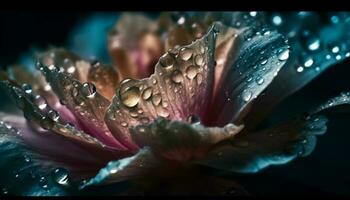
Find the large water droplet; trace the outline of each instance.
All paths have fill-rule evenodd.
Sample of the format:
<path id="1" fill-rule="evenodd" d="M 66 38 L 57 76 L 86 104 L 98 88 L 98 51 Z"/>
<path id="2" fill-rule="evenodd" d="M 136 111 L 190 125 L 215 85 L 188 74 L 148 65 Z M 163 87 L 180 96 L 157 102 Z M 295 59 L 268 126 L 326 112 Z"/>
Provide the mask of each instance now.
<path id="1" fill-rule="evenodd" d="M 191 79 L 195 78 L 198 72 L 197 71 L 197 67 L 192 65 L 190 66 L 186 69 L 186 76 L 190 79 Z"/>
<path id="2" fill-rule="evenodd" d="M 170 68 L 172 67 L 174 63 L 174 59 L 171 55 L 167 54 L 163 56 L 160 58 L 160 63 L 162 67 L 166 68 Z"/>
<path id="3" fill-rule="evenodd" d="M 289 57 L 289 50 L 287 49 L 283 49 L 285 50 L 280 51 L 278 55 L 278 59 L 281 61 L 287 60 Z"/>
<path id="4" fill-rule="evenodd" d="M 259 76 L 259 77 L 256 78 L 256 82 L 259 86 L 260 85 L 264 83 L 264 78 L 263 78 Z"/>
<path id="5" fill-rule="evenodd" d="M 55 169 L 52 175 L 53 180 L 58 184 L 63 186 L 67 186 L 69 183 L 69 174 L 67 170 L 63 168 L 58 168 L 56 169 Z"/>
<path id="6" fill-rule="evenodd" d="M 252 95 L 252 92 L 246 89 L 246 90 L 243 91 L 242 96 L 243 100 L 246 102 L 247 102 L 251 99 Z"/>
<path id="7" fill-rule="evenodd" d="M 89 98 L 93 98 L 95 96 L 96 92 L 96 88 L 94 84 L 89 82 L 86 82 L 88 83 L 84 83 L 82 86 L 82 89 L 81 90 L 83 95 Z"/>
<path id="8" fill-rule="evenodd" d="M 179 83 L 183 82 L 183 76 L 181 72 L 182 71 L 176 70 L 172 73 L 171 78 L 175 83 Z"/>
<path id="9" fill-rule="evenodd" d="M 320 45 L 320 40 L 318 38 L 314 37 L 313 37 L 307 40 L 307 46 L 308 50 L 313 51 L 315 51 L 319 49 Z"/>
<path id="10" fill-rule="evenodd" d="M 120 96 L 122 103 L 126 106 L 130 108 L 133 107 L 135 107 L 138 103 L 140 99 L 140 91 L 138 87 L 133 86 L 128 88 L 125 91 L 121 92 L 120 91 Z"/>
<path id="11" fill-rule="evenodd" d="M 28 84 L 23 84 L 22 87 L 23 91 L 27 94 L 31 94 L 32 92 L 32 87 Z"/>
<path id="12" fill-rule="evenodd" d="M 311 67 L 312 66 L 314 62 L 312 58 L 307 58 L 304 62 L 304 66 L 307 67 Z"/>
<path id="13" fill-rule="evenodd" d="M 199 54 L 195 56 L 195 64 L 200 67 L 204 65 L 204 57 L 201 55 Z"/>
<path id="14" fill-rule="evenodd" d="M 179 54 L 182 60 L 186 61 L 190 59 L 192 57 L 193 51 L 192 49 L 184 47 L 184 48 L 181 49 Z"/>
<path id="15" fill-rule="evenodd" d="M 157 94 L 156 94 L 154 95 L 153 95 L 152 99 L 152 103 L 156 106 L 158 106 L 160 103 L 162 99 L 161 100 L 161 95 Z"/>
<path id="16" fill-rule="evenodd" d="M 147 88 L 143 91 L 142 96 L 142 97 L 144 100 L 148 100 L 152 95 L 153 92 L 151 87 Z"/>

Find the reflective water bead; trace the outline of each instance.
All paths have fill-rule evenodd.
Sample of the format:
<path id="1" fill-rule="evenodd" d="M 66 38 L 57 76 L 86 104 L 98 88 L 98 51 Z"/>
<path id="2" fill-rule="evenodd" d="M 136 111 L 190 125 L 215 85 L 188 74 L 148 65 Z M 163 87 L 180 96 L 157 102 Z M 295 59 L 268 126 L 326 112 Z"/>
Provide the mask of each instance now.
<path id="1" fill-rule="evenodd" d="M 96 88 L 94 84 L 89 82 L 87 82 L 83 84 L 82 87 L 81 92 L 82 90 L 83 95 L 89 98 L 93 98 L 95 96 L 96 92 Z"/>
<path id="2" fill-rule="evenodd" d="M 124 91 L 120 93 L 120 97 L 122 102 L 125 106 L 130 107 L 128 108 L 134 107 L 139 103 L 140 97 L 140 91 L 138 87 L 132 86 L 133 87 L 129 87 Z"/>
<path id="3" fill-rule="evenodd" d="M 247 102 L 251 99 L 252 95 L 252 92 L 246 89 L 246 90 L 243 91 L 242 96 L 243 100 L 246 102 Z"/>
<path id="4" fill-rule="evenodd" d="M 193 51 L 192 49 L 185 47 L 181 49 L 180 50 L 179 56 L 180 56 L 182 60 L 186 61 L 190 59 L 192 57 Z"/>
<path id="5" fill-rule="evenodd" d="M 54 180 L 57 184 L 65 186 L 69 184 L 69 174 L 67 170 L 63 168 L 58 168 L 56 169 L 55 169 L 52 175 L 53 180 Z"/>

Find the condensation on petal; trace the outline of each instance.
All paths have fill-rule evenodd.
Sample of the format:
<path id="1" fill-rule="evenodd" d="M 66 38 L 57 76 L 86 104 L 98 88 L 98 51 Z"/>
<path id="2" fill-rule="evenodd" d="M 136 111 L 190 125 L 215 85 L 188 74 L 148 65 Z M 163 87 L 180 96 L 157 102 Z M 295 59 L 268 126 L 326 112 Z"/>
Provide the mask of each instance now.
<path id="1" fill-rule="evenodd" d="M 124 148 L 113 136 L 107 127 L 104 121 L 104 115 L 108 106 L 110 102 L 96 91 L 96 86 L 90 82 L 82 83 L 75 79 L 71 76 L 54 68 L 50 70 L 50 66 L 47 66 L 42 63 L 41 70 L 45 76 L 47 81 L 51 84 L 53 90 L 60 99 L 61 103 L 65 105 L 76 117 L 79 121 L 81 125 L 83 130 L 89 134 L 97 138 L 102 142 L 107 145 L 118 148 L 122 149 Z"/>
<path id="2" fill-rule="evenodd" d="M 282 69 L 276 78 L 263 94 L 265 95 L 254 104 L 249 115 L 245 121 L 250 124 L 251 128 L 259 124 L 273 109 L 277 104 L 287 97 L 300 89 L 317 77 L 329 67 L 344 60 L 350 56 L 350 48 L 349 31 L 350 27 L 349 20 L 349 14 L 340 13 L 331 15 L 329 19 L 335 18 L 339 19 L 338 23 L 333 23 L 330 19 L 328 23 L 321 15 L 313 12 L 307 12 L 303 14 L 299 12 L 293 12 L 286 15 L 278 13 L 274 13 L 270 15 L 271 23 L 277 27 L 279 31 L 287 35 L 292 49 L 289 61 Z M 273 19 L 279 18 L 283 21 L 288 21 L 288 23 L 283 23 L 279 25 L 274 24 Z"/>
<path id="3" fill-rule="evenodd" d="M 159 160 L 156 158 L 148 148 L 142 148 L 138 153 L 133 156 L 122 159 L 109 162 L 106 166 L 99 171 L 95 177 L 85 182 L 81 187 L 82 188 L 88 187 L 94 185 L 102 185 L 110 183 L 133 179 L 146 175 L 152 170 L 156 169 L 160 164 Z"/>
<path id="4" fill-rule="evenodd" d="M 169 50 L 166 54 L 161 57 L 155 68 L 155 73 L 146 79 L 138 80 L 127 79 L 121 82 L 119 87 L 117 88 L 115 97 L 113 97 L 112 103 L 108 109 L 106 115 L 106 122 L 118 140 L 129 147 L 138 149 L 132 141 L 128 132 L 128 128 L 142 123 L 147 123 L 159 116 L 174 119 L 183 119 L 192 114 L 200 116 L 204 116 L 211 95 L 214 73 L 214 56 L 215 38 L 217 34 L 216 24 L 214 27 L 201 39 L 197 40 L 190 45 L 185 46 L 178 49 Z"/>
<path id="5" fill-rule="evenodd" d="M 220 169 L 243 173 L 254 173 L 270 165 L 284 164 L 298 157 L 309 155 L 313 150 L 316 144 L 316 136 L 325 133 L 327 129 L 326 125 L 327 121 L 326 117 L 314 115 L 315 116 L 304 117 L 289 121 L 258 132 L 247 132 L 240 134 L 232 140 L 231 144 L 226 144 L 219 146 L 211 151 L 205 158 L 197 162 L 197 163 Z"/>
<path id="6" fill-rule="evenodd" d="M 281 68 L 282 68 L 288 59 L 289 50 L 285 40 L 281 35 L 273 31 L 269 34 L 266 35 L 256 34 L 253 29 L 245 29 L 240 33 L 238 35 L 239 45 L 237 55 L 235 61 L 228 69 L 221 88 L 211 106 L 212 114 L 209 118 L 206 119 L 207 123 L 214 123 L 222 125 L 231 121 L 242 122 L 236 121 L 246 114 L 247 105 L 254 101 L 257 97 L 272 81 Z"/>
<path id="7" fill-rule="evenodd" d="M 186 161 L 200 157 L 201 157 L 208 151 L 211 146 L 228 139 L 231 139 L 242 130 L 243 126 L 238 127 L 232 124 L 229 124 L 221 128 L 217 127 L 205 127 L 198 123 L 190 124 L 179 121 L 170 121 L 163 118 L 157 118 L 154 122 L 144 125 L 139 125 L 131 129 L 132 137 L 137 144 L 141 146 L 149 146 L 153 152 L 170 160 L 182 161 Z"/>
<path id="8" fill-rule="evenodd" d="M 336 107 L 344 105 L 349 105 L 350 103 L 350 92 L 342 92 L 341 94 L 335 97 L 331 98 L 324 103 L 314 109 L 309 113 L 312 114 L 316 114 L 322 112 L 322 113 L 330 109 L 334 109 L 334 107 Z"/>

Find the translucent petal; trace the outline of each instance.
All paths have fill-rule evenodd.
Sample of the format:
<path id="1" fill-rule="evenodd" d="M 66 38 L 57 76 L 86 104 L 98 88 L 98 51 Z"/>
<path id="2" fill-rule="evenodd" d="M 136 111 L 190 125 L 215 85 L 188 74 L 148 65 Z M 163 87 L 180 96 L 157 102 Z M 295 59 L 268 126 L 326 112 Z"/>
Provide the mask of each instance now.
<path id="1" fill-rule="evenodd" d="M 277 13 L 269 15 L 273 23 L 273 19 L 278 17 L 283 21 L 289 22 L 276 26 L 280 31 L 289 37 L 289 43 L 292 49 L 289 61 L 265 92 L 262 98 L 258 99 L 251 109 L 251 112 L 245 121 L 252 128 L 260 123 L 272 110 L 277 104 L 290 95 L 296 92 L 318 76 L 329 67 L 344 60 L 350 56 L 350 48 L 349 31 L 350 27 L 349 20 L 349 14 L 338 13 L 338 15 L 331 15 L 328 19 L 335 17 L 339 18 L 339 23 L 334 23 L 330 20 L 327 22 L 320 14 L 312 12 L 294 12 L 283 15 Z"/>
<path id="2" fill-rule="evenodd" d="M 138 153 L 133 156 L 118 160 L 109 162 L 105 167 L 101 169 L 95 177 L 87 181 L 83 184 L 81 188 L 84 188 L 88 186 L 95 185 L 100 185 L 132 179 L 138 178 L 145 175 L 159 166 L 160 163 L 157 159 L 148 148 L 143 148 Z"/>
<path id="3" fill-rule="evenodd" d="M 151 150 L 158 154 L 163 156 L 170 160 L 185 161 L 201 157 L 209 150 L 211 146 L 228 139 L 232 138 L 242 130 L 243 126 L 238 127 L 232 124 L 229 124 L 221 128 L 217 127 L 205 127 L 198 123 L 190 124 L 179 121 L 172 121 L 161 118 L 157 118 L 154 122 L 144 125 L 139 125 L 130 130 L 133 139 L 140 147 L 147 146 L 151 147 Z"/>
<path id="4" fill-rule="evenodd" d="M 327 118 L 320 116 L 311 116 L 285 122 L 268 129 L 257 132 L 240 134 L 232 140 L 231 144 L 228 144 L 219 146 L 213 150 L 202 160 L 197 162 L 198 163 L 221 169 L 237 172 L 246 173 L 254 173 L 270 165 L 284 164 L 298 157 L 309 155 L 314 149 L 316 142 L 316 136 L 326 132 L 326 126 Z"/>
<path id="5" fill-rule="evenodd" d="M 88 82 L 82 83 L 75 79 L 70 75 L 57 69 L 59 65 L 54 63 L 52 65 L 54 66 L 47 66 L 42 63 L 40 69 L 45 76 L 47 81 L 51 84 L 53 90 L 60 99 L 61 103 L 67 107 L 76 117 L 79 121 L 81 126 L 84 131 L 99 139 L 102 142 L 107 145 L 121 149 L 125 149 L 113 136 L 107 127 L 104 121 L 104 115 L 109 104 L 109 101 L 98 93 L 94 84 Z"/>
<path id="6" fill-rule="evenodd" d="M 274 31 L 267 34 L 258 34 L 252 29 L 248 28 L 242 30 L 242 32 L 238 34 L 236 41 L 240 44 L 237 48 L 236 57 L 233 64 L 229 66 L 224 75 L 221 89 L 220 89 L 211 106 L 211 115 L 204 121 L 209 124 L 212 123 L 223 125 L 231 121 L 241 122 L 237 120 L 246 114 L 247 106 L 256 99 L 261 92 L 269 85 L 287 61 L 289 54 L 288 46 L 285 40 L 281 35 Z"/>
<path id="7" fill-rule="evenodd" d="M 142 123 L 147 123 L 159 116 L 174 119 L 183 119 L 192 114 L 202 116 L 205 114 L 211 94 L 214 75 L 214 57 L 215 38 L 217 34 L 216 25 L 202 38 L 189 45 L 177 49 L 171 50 L 161 57 L 155 68 L 155 73 L 147 79 L 137 80 L 133 80 L 127 79 L 121 82 L 120 86 L 116 89 L 116 94 L 113 98 L 112 102 L 107 111 L 105 120 L 108 126 L 118 140 L 128 147 L 137 149 L 137 145 L 133 143 L 128 132 L 128 128 Z M 201 62 L 198 62 L 199 58 Z"/>

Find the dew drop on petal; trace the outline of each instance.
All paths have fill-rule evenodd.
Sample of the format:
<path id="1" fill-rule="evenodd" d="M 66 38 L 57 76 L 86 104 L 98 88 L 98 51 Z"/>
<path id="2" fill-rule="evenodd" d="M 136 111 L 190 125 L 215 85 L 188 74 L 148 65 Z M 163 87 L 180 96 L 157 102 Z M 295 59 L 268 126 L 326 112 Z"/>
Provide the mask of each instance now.
<path id="1" fill-rule="evenodd" d="M 204 62 L 204 57 L 201 55 L 199 54 L 195 56 L 195 64 L 200 67 L 203 66 Z"/>
<path id="2" fill-rule="evenodd" d="M 197 67 L 192 65 L 190 66 L 186 69 L 186 76 L 190 79 L 192 79 L 196 77 L 197 73 Z"/>
<path id="3" fill-rule="evenodd" d="M 307 44 L 308 50 L 313 51 L 315 51 L 319 49 L 320 45 L 320 40 L 317 38 L 310 38 L 307 42 Z"/>
<path id="4" fill-rule="evenodd" d="M 158 94 L 154 94 L 156 95 L 153 95 L 152 99 L 152 103 L 156 106 L 158 106 L 160 104 L 161 100 L 162 100 L 160 95 Z"/>
<path id="5" fill-rule="evenodd" d="M 138 87 L 133 86 L 126 89 L 126 90 L 120 93 L 120 97 L 122 102 L 125 106 L 130 107 L 128 108 L 134 107 L 139 103 L 140 97 L 140 91 Z"/>
<path id="6" fill-rule="evenodd" d="M 184 82 L 183 81 L 183 76 L 181 72 L 182 71 L 176 70 L 172 73 L 172 74 L 171 78 L 173 82 L 178 83 Z"/>
<path id="7" fill-rule="evenodd" d="M 289 50 L 287 49 L 283 49 L 285 50 L 280 51 L 278 55 L 278 58 L 280 61 L 284 61 L 288 59 L 289 57 Z"/>
<path id="8" fill-rule="evenodd" d="M 303 72 L 304 68 L 300 66 L 297 68 L 297 72 Z"/>
<path id="9" fill-rule="evenodd" d="M 251 99 L 252 95 L 252 92 L 246 89 L 246 90 L 243 91 L 242 96 L 243 100 L 246 102 L 247 102 Z"/>
<path id="10" fill-rule="evenodd" d="M 31 94 L 32 92 L 32 87 L 28 84 L 23 84 L 22 87 L 23 91 L 27 94 Z"/>
<path id="11" fill-rule="evenodd" d="M 82 87 L 81 92 L 82 90 L 83 95 L 89 98 L 93 98 L 95 96 L 96 92 L 96 88 L 94 84 L 89 82 L 87 82 L 83 84 Z"/>
<path id="12" fill-rule="evenodd" d="M 312 58 L 307 58 L 304 62 L 304 66 L 307 67 L 311 67 L 312 66 L 314 62 Z"/>
<path id="13" fill-rule="evenodd" d="M 35 96 L 34 102 L 38 107 L 40 110 L 44 110 L 47 106 L 46 100 L 42 97 L 42 96 L 39 95 Z"/>
<path id="14" fill-rule="evenodd" d="M 148 88 L 147 88 L 143 91 L 142 96 L 142 97 L 144 100 L 148 100 L 152 95 L 153 91 L 152 93 L 152 88 L 150 87 Z"/>
<path id="15" fill-rule="evenodd" d="M 121 122 L 121 126 L 126 127 L 128 126 L 128 123 L 124 122 Z"/>
<path id="16" fill-rule="evenodd" d="M 274 15 L 272 19 L 273 25 L 274 23 L 277 27 L 278 26 L 282 24 L 282 20 L 281 16 L 277 15 L 276 15 L 275 16 Z"/>
<path id="17" fill-rule="evenodd" d="M 260 85 L 264 83 L 264 78 L 260 77 L 257 77 L 256 82 L 259 86 Z"/>
<path id="18" fill-rule="evenodd" d="M 171 68 L 174 64 L 174 59 L 171 55 L 167 54 L 166 54 L 160 58 L 160 63 L 162 67 L 167 68 Z"/>
<path id="19" fill-rule="evenodd" d="M 53 180 L 58 184 L 63 186 L 67 186 L 69 183 L 69 174 L 67 170 L 63 168 L 58 168 L 56 169 L 55 169 L 52 175 Z"/>
<path id="20" fill-rule="evenodd" d="M 180 51 L 179 55 L 182 60 L 186 61 L 190 59 L 192 57 L 193 51 L 192 49 L 184 47 L 185 48 L 180 49 Z"/>
<path id="21" fill-rule="evenodd" d="M 59 120 L 59 116 L 60 117 L 58 112 L 54 110 L 50 110 L 47 115 L 48 115 L 48 117 L 54 121 L 58 122 L 57 121 Z"/>

